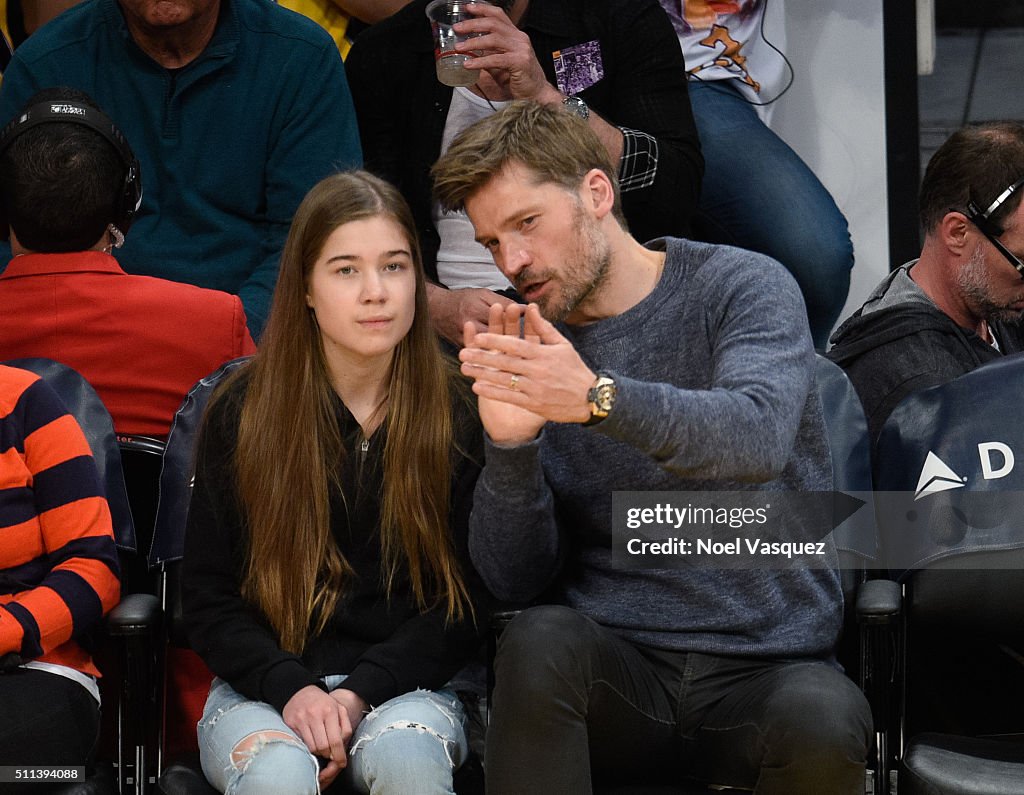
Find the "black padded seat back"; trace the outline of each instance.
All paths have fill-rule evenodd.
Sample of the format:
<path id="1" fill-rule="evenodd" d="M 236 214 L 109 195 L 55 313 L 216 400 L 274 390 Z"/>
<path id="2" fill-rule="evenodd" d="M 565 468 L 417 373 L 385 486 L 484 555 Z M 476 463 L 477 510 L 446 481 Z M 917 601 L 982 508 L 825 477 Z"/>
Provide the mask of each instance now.
<path id="1" fill-rule="evenodd" d="M 1018 401 L 1024 384 L 1024 356 L 1014 355 L 990 362 L 947 383 L 912 394 L 897 406 L 883 428 L 876 449 L 876 506 L 884 558 L 892 574 L 905 586 L 902 691 L 904 732 L 912 738 L 924 730 L 976 736 L 1024 730 L 1020 699 L 1024 694 L 1024 668 L 1020 664 L 1024 623 L 1024 512 L 1020 511 L 1024 482 L 1024 432 Z M 953 764 L 942 788 L 916 790 L 922 792 L 976 793 L 973 782 L 959 783 L 960 774 Z M 1016 793 L 1024 793 L 1024 767 L 1020 768 Z"/>
<path id="2" fill-rule="evenodd" d="M 149 557 L 151 567 L 183 557 L 185 525 L 194 477 L 194 443 L 209 399 L 223 378 L 247 362 L 252 357 L 243 357 L 225 363 L 213 373 L 197 382 L 188 393 L 176 413 L 167 439 L 160 477 L 160 487 L 155 529 Z"/>
<path id="3" fill-rule="evenodd" d="M 159 488 L 159 483 L 164 441 L 150 437 L 119 434 L 117 440 L 121 458 L 125 486 L 135 530 L 138 549 L 149 550 L 154 530 Z M 130 592 L 157 593 L 156 577 L 150 567 L 146 555 L 133 555 L 122 575 L 123 586 Z"/>
<path id="4" fill-rule="evenodd" d="M 136 552 L 138 547 L 132 515 L 125 485 L 120 454 L 111 417 L 98 395 L 85 378 L 75 370 L 61 363 L 46 358 L 24 358 L 4 362 L 9 366 L 30 371 L 40 376 L 54 389 L 81 427 L 91 448 L 110 508 L 116 545 L 124 552 Z"/>
<path id="5" fill-rule="evenodd" d="M 833 530 L 833 536 L 839 556 L 842 584 L 848 614 L 852 611 L 855 589 L 863 579 L 865 570 L 874 566 L 878 553 L 877 530 L 874 517 L 871 451 L 866 419 L 861 402 L 850 380 L 839 366 L 819 354 L 816 358 L 816 386 L 823 413 L 831 454 L 834 488 L 866 503 Z"/>
<path id="6" fill-rule="evenodd" d="M 194 476 L 194 446 L 206 407 L 215 389 L 226 376 L 247 362 L 252 357 L 243 357 L 224 364 L 213 373 L 197 382 L 185 397 L 173 420 L 164 451 L 159 486 L 159 500 L 157 505 L 155 526 L 149 554 L 150 567 L 162 567 L 164 574 L 164 605 L 166 613 L 166 628 L 170 644 L 184 648 L 188 646 L 182 608 L 180 583 L 181 571 L 180 561 L 183 556 L 185 529 Z"/>
<path id="7" fill-rule="evenodd" d="M 917 626 L 946 632 L 1024 638 L 1024 550 L 1001 550 L 990 552 L 968 553 L 953 559 L 941 560 L 915 573 L 907 594 L 908 606 Z"/>
<path id="8" fill-rule="evenodd" d="M 945 384 L 912 394 L 898 405 L 883 427 L 876 449 L 876 507 L 886 562 L 895 576 L 905 580 L 911 572 L 945 560 L 944 567 L 978 568 L 979 564 L 994 565 L 998 558 L 970 558 L 978 553 L 1016 552 L 1001 565 L 1011 567 L 1024 546 L 1024 424 L 1021 420 L 1020 395 L 1024 393 L 1024 355 L 1019 354 L 991 362 Z"/>
<path id="9" fill-rule="evenodd" d="M 1024 743 L 999 741 L 929 733 L 916 736 L 908 747 L 899 776 L 899 795 L 1022 795 L 1024 791 Z"/>

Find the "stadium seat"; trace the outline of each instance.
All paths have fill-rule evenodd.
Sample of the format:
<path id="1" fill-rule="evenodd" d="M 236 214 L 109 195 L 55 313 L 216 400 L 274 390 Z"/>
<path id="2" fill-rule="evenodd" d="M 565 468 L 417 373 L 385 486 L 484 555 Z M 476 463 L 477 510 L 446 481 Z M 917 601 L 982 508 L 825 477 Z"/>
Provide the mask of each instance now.
<path id="1" fill-rule="evenodd" d="M 899 795 L 1019 795 L 1024 792 L 1024 746 L 1012 743 L 1024 734 L 1024 668 L 1019 650 L 1024 649 L 1024 534 L 1021 530 L 1021 496 L 1024 491 L 1024 467 L 1016 467 L 1015 453 L 1024 452 L 1024 430 L 1019 419 L 1019 396 L 1024 388 L 1024 358 L 1019 355 L 996 360 L 948 383 L 908 396 L 893 412 L 883 429 L 877 446 L 876 501 L 884 557 L 893 577 L 906 591 L 900 661 L 901 736 L 909 737 L 899 773 Z"/>

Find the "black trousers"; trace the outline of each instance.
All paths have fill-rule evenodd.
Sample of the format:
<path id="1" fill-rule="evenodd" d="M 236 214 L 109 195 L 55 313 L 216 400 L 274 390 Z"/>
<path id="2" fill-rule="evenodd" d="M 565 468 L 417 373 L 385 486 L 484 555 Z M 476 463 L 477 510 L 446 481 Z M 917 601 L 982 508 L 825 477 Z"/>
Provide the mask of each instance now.
<path id="1" fill-rule="evenodd" d="M 99 708 L 94 698 L 79 684 L 65 677 L 39 670 L 19 668 L 0 674 L 0 766 L 91 766 L 100 724 Z M 46 784 L 34 783 L 20 788 L 11 784 L 0 785 L 0 791 L 41 793 L 51 789 Z"/>
<path id="2" fill-rule="evenodd" d="M 864 795 L 866 758 L 871 732 L 870 708 L 857 686 L 832 665 L 819 661 L 771 661 L 657 650 L 634 645 L 567 607 L 543 606 L 524 611 L 509 624 L 498 641 L 492 714 L 485 747 L 488 795 L 521 795 L 528 792 L 591 793 L 594 785 L 696 779 L 718 784 L 752 787 L 760 795 Z"/>

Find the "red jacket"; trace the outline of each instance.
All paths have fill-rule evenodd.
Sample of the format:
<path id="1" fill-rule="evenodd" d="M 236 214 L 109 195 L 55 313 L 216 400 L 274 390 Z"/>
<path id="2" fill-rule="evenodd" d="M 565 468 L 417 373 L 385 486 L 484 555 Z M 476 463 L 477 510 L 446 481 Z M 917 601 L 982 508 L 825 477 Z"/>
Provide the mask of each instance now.
<path id="1" fill-rule="evenodd" d="M 50 358 L 74 368 L 92 384 L 109 410 L 117 433 L 166 437 L 174 414 L 191 385 L 230 359 L 256 352 L 238 296 L 157 278 L 127 275 L 111 255 L 95 251 L 62 254 L 27 254 L 13 258 L 0 277 L 0 361 L 28 357 Z"/>

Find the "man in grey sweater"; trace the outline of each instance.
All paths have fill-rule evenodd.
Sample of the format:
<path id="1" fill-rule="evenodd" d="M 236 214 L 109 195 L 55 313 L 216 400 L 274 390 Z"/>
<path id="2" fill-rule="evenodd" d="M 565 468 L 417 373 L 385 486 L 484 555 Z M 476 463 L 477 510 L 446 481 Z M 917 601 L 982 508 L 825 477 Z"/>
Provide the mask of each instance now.
<path id="1" fill-rule="evenodd" d="M 800 294 L 790 275 L 772 259 L 737 249 L 664 238 L 643 246 L 629 235 L 622 217 L 614 168 L 587 126 L 560 109 L 516 103 L 463 132 L 434 168 L 435 188 L 442 207 L 467 211 L 480 241 L 531 306 L 492 307 L 489 330 L 479 334 L 467 323 L 461 369 L 473 379 L 487 438 L 485 467 L 476 490 L 470 542 L 473 561 L 497 598 L 552 603 L 522 611 L 502 633 L 495 665 L 496 683 L 487 747 L 488 793 L 590 793 L 594 778 L 634 781 L 651 775 L 730 777 L 713 783 L 754 786 L 759 794 L 862 794 L 871 721 L 868 706 L 857 688 L 830 661 L 841 623 L 842 599 L 837 571 L 831 567 L 649 569 L 624 565 L 612 556 L 612 491 L 828 491 L 831 473 L 820 408 L 813 387 L 814 354 Z"/>

